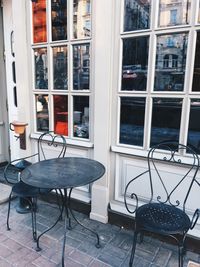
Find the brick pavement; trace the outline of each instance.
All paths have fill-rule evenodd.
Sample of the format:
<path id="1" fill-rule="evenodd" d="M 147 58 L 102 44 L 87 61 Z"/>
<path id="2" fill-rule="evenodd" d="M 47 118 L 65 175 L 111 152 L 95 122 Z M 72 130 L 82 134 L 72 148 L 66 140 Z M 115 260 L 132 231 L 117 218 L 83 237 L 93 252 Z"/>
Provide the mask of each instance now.
<path id="1" fill-rule="evenodd" d="M 6 222 L 7 204 L 5 203 L 0 205 L 0 267 L 22 266 L 35 267 L 60 267 L 63 235 L 63 221 L 59 221 L 56 227 L 43 236 L 40 240 L 40 245 L 42 249 L 39 253 L 35 251 L 36 244 L 32 241 L 31 222 L 31 218 L 30 214 L 18 214 L 14 207 L 17 203 L 17 199 L 13 200 L 10 221 L 11 231 L 6 231 Z M 76 212 L 77 217 L 81 222 L 95 230 L 100 234 L 101 243 L 102 247 L 98 249 L 95 246 L 96 239 L 91 233 L 79 226 L 72 220 L 73 230 L 67 230 L 67 236 L 65 254 L 65 266 L 70 267 L 107 267 L 111 266 L 116 267 L 128 267 L 132 238 L 132 232 L 114 225 L 104 224 L 90 220 L 86 215 Z M 149 236 L 144 238 L 143 242 L 137 245 L 136 253 L 134 262 L 134 266 L 139 267 L 174 267 L 178 266 L 177 247 L 172 245 L 166 244 Z M 39 199 L 38 207 L 37 222 L 39 232 L 44 230 L 53 223 L 56 217 L 59 213 L 58 209 L 56 205 L 47 203 Z M 189 260 L 200 262 L 200 255 L 192 252 L 188 251 L 185 258 L 184 267 L 186 267 Z"/>

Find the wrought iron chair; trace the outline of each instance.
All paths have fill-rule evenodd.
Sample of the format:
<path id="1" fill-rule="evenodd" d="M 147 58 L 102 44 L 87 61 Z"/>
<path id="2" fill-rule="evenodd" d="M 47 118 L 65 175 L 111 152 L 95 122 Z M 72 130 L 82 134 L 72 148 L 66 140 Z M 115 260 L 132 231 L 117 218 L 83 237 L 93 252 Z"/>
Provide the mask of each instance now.
<path id="1" fill-rule="evenodd" d="M 52 190 L 46 189 L 39 189 L 32 186 L 26 184 L 20 180 L 20 175 L 23 170 L 28 166 L 32 164 L 32 163 L 26 160 L 32 158 L 36 161 L 39 161 L 47 159 L 47 151 L 49 147 L 54 147 L 54 158 L 56 154 L 58 158 L 65 156 L 66 148 L 66 142 L 65 138 L 61 135 L 54 135 L 53 132 L 46 132 L 41 134 L 37 142 L 37 153 L 27 157 L 14 160 L 7 164 L 4 170 L 4 177 L 7 183 L 11 184 L 12 188 L 11 192 L 9 196 L 8 204 L 7 223 L 7 230 L 10 230 L 9 222 L 11 201 L 13 196 L 19 197 L 21 200 L 25 200 L 29 205 L 32 218 L 32 230 L 33 238 L 36 242 L 37 237 L 36 220 L 37 198 L 39 195 L 48 193 Z M 18 181 L 13 180 L 13 172 L 18 175 Z M 58 199 L 58 194 L 56 191 L 56 193 Z"/>
<path id="2" fill-rule="evenodd" d="M 185 242 L 186 236 L 189 230 L 194 228 L 198 220 L 200 213 L 200 209 L 197 208 L 193 214 L 191 211 L 189 213 L 188 204 L 194 207 L 194 203 L 192 200 L 192 195 L 194 196 L 194 190 L 197 190 L 200 184 L 196 177 L 199 167 L 199 159 L 197 155 L 191 147 L 182 145 L 175 142 L 163 142 L 151 148 L 147 157 L 147 170 L 139 174 L 126 185 L 124 197 L 125 205 L 128 212 L 135 215 L 134 222 L 134 234 L 131 254 L 129 263 L 129 267 L 133 266 L 133 263 L 138 233 L 143 240 L 143 234 L 145 231 L 172 237 L 176 242 L 178 246 L 179 262 L 179 267 L 183 267 L 183 256 L 185 252 Z M 187 153 L 189 158 L 190 164 L 186 164 L 182 163 L 183 156 Z M 133 190 L 137 188 L 137 195 Z"/>

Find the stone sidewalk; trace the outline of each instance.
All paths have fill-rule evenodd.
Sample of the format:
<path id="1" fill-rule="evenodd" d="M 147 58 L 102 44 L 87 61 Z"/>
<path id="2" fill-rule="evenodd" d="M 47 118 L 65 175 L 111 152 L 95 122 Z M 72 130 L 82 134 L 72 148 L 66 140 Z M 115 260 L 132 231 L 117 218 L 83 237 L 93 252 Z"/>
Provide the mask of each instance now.
<path id="1" fill-rule="evenodd" d="M 17 199 L 13 199 L 10 220 L 11 231 L 6 231 L 7 202 L 0 205 L 0 267 L 22 266 L 33 267 L 61 267 L 61 257 L 64 223 L 64 221 L 60 221 L 55 227 L 40 239 L 40 245 L 42 249 L 39 253 L 35 251 L 36 244 L 32 241 L 31 222 L 31 218 L 30 214 L 18 214 L 15 210 L 15 205 L 17 205 Z M 96 239 L 92 234 L 73 221 L 72 222 L 73 230 L 67 230 L 67 235 L 65 253 L 65 266 L 68 267 L 128 267 L 132 240 L 132 232 L 114 225 L 108 224 L 104 224 L 90 220 L 86 215 L 76 212 L 76 215 L 81 222 L 99 233 L 101 241 L 101 248 L 97 249 L 95 246 Z M 149 236 L 144 238 L 143 243 L 137 245 L 136 253 L 134 263 L 134 267 L 174 267 L 178 266 L 177 246 L 166 244 Z M 38 232 L 45 230 L 54 222 L 59 213 L 59 211 L 56 205 L 39 200 L 38 205 L 37 222 Z M 188 250 L 185 258 L 184 267 L 188 265 L 189 260 L 197 262 L 200 262 L 200 255 Z"/>
<path id="2" fill-rule="evenodd" d="M 18 203 L 17 199 L 12 200 L 12 204 L 10 221 L 11 231 L 6 230 L 7 202 L 5 202 L 9 193 L 10 188 L 3 184 L 3 169 L 1 166 L 0 171 L 0 267 L 9 267 L 14 266 L 25 267 L 46 267 L 61 266 L 61 256 L 64 226 L 64 221 L 59 221 L 57 225 L 40 239 L 40 245 L 42 249 L 39 253 L 35 251 L 36 245 L 32 239 L 31 218 L 31 214 L 19 214 L 15 211 L 15 207 Z M 90 232 L 83 228 L 72 220 L 73 230 L 67 230 L 67 235 L 65 251 L 65 267 L 128 267 L 133 235 L 132 231 L 110 224 L 103 224 L 89 219 L 86 215 L 76 212 L 77 218 L 85 225 L 98 232 L 101 240 L 101 248 L 97 249 L 95 246 L 96 240 L 95 236 Z M 177 247 L 173 245 L 167 244 L 150 236 L 144 238 L 144 243 L 137 244 L 134 262 L 134 267 L 174 267 L 178 266 L 178 262 Z M 45 202 L 39 199 L 38 204 L 37 221 L 38 233 L 42 232 L 54 223 L 59 214 L 59 211 L 56 204 Z M 189 261 L 200 263 L 200 255 L 192 252 L 189 247 L 184 262 L 184 267 L 187 267 Z M 18 179 L 11 173 L 14 180 Z"/>

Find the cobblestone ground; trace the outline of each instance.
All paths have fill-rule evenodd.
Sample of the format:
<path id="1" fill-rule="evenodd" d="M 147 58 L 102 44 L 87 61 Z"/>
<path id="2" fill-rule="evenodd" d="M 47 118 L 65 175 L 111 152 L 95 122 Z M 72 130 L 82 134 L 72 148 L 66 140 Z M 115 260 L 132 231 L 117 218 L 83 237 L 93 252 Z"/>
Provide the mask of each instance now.
<path id="1" fill-rule="evenodd" d="M 0 205 L 0 267 L 20 266 L 35 267 L 50 267 L 61 266 L 61 256 L 64 226 L 64 221 L 59 221 L 57 225 L 40 239 L 40 245 L 42 249 L 40 252 L 35 252 L 36 244 L 32 239 L 31 224 L 31 214 L 19 214 L 14 210 L 18 200 L 14 199 L 12 203 L 10 222 L 11 231 L 6 231 L 7 202 Z M 72 229 L 67 231 L 66 245 L 65 250 L 65 266 L 70 267 L 106 267 L 110 266 L 117 267 L 124 267 L 128 266 L 133 233 L 129 230 L 124 229 L 111 224 L 104 224 L 91 220 L 85 215 L 76 212 L 77 218 L 85 225 L 98 232 L 101 240 L 101 248 L 97 249 L 95 246 L 96 239 L 93 234 L 80 226 L 76 222 L 72 221 Z M 174 267 L 178 266 L 177 247 L 172 245 L 166 244 L 149 236 L 144 238 L 143 242 L 137 245 L 136 253 L 134 261 L 134 266 L 139 267 Z M 51 225 L 56 219 L 59 214 L 59 210 L 55 204 L 51 204 L 38 200 L 37 225 L 39 233 Z M 185 258 L 184 267 L 186 267 L 189 260 L 200 262 L 200 255 L 188 251 Z"/>

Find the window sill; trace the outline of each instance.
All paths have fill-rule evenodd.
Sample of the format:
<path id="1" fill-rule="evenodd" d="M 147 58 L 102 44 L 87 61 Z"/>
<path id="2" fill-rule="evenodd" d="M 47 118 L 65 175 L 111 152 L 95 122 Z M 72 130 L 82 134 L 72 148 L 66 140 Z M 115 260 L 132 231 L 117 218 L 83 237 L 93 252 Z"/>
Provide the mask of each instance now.
<path id="1" fill-rule="evenodd" d="M 70 139 L 66 138 L 66 141 L 67 145 L 77 146 L 82 147 L 89 148 L 93 148 L 94 146 L 94 144 L 88 141 L 83 141 L 79 139 L 80 140 Z M 42 133 L 31 133 L 30 138 L 33 139 L 38 139 L 41 134 Z M 49 140 L 47 139 L 46 139 L 47 141 Z"/>
<path id="2" fill-rule="evenodd" d="M 123 154 L 127 156 L 134 156 L 136 157 L 147 158 L 148 154 L 149 151 L 142 148 L 138 148 L 132 147 L 134 148 L 127 147 L 115 146 L 111 146 L 111 151 L 116 153 Z M 182 164 L 184 165 L 193 164 L 194 159 L 193 158 L 191 155 L 187 154 L 183 156 L 179 156 L 179 160 L 180 159 Z M 163 156 L 169 154 L 169 152 L 168 151 L 160 150 L 159 152 L 155 153 L 155 157 L 159 160 L 163 160 Z"/>

